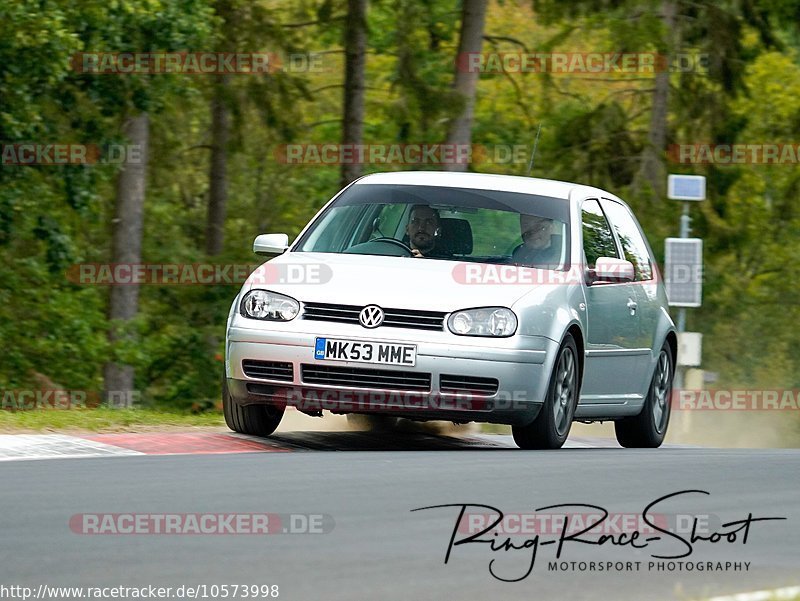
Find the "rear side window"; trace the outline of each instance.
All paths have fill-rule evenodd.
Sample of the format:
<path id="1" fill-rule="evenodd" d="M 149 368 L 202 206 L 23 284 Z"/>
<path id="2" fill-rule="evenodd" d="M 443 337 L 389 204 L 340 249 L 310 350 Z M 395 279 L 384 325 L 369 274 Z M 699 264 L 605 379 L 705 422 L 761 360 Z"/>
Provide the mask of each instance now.
<path id="1" fill-rule="evenodd" d="M 613 235 L 610 227 L 597 200 L 590 199 L 583 202 L 582 213 L 583 246 L 588 269 L 594 269 L 596 261 L 600 257 L 619 258 Z"/>
<path id="2" fill-rule="evenodd" d="M 624 253 L 624 259 L 633 263 L 636 281 L 651 280 L 653 276 L 653 269 L 647 245 L 633 216 L 627 208 L 620 203 L 604 199 L 604 205 L 610 220 L 617 234 Z"/>

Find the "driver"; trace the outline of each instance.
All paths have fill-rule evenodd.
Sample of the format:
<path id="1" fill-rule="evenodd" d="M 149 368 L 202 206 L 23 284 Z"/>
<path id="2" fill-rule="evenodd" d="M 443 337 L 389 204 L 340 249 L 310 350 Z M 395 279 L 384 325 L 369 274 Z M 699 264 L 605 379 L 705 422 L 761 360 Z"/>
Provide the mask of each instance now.
<path id="1" fill-rule="evenodd" d="M 438 210 L 426 205 L 414 205 L 411 210 L 409 221 L 407 225 L 406 232 L 409 238 L 409 243 L 414 257 L 423 257 L 436 255 L 436 247 L 441 230 L 441 222 Z"/>

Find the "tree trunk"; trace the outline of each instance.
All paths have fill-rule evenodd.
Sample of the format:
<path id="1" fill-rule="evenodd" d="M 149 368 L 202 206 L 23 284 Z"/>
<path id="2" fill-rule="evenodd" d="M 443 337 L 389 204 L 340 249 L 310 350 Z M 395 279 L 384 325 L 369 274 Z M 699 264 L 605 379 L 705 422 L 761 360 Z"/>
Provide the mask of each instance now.
<path id="1" fill-rule="evenodd" d="M 223 251 L 224 237 L 224 230 L 228 192 L 227 164 L 228 160 L 228 146 L 230 135 L 230 117 L 227 102 L 230 83 L 228 75 L 221 75 L 215 83 L 211 107 L 212 125 L 211 153 L 209 177 L 209 195 L 206 230 L 206 254 L 210 256 L 218 255 Z"/>
<path id="2" fill-rule="evenodd" d="M 447 145 L 459 145 L 459 149 L 468 148 L 471 144 L 471 130 L 473 119 L 476 88 L 480 73 L 476 71 L 470 71 L 463 67 L 469 63 L 465 57 L 471 54 L 481 52 L 482 46 L 487 0 L 463 0 L 461 25 L 454 84 L 454 90 L 462 99 L 463 105 L 460 113 L 454 117 L 450 123 L 447 138 Z M 445 164 L 444 168 L 449 171 L 466 171 L 468 167 L 467 162 Z M 463 150 L 459 150 L 457 156 L 463 156 Z"/>
<path id="3" fill-rule="evenodd" d="M 661 70 L 656 73 L 652 104 L 652 110 L 647 144 L 642 154 L 640 169 L 637 180 L 647 182 L 658 198 L 665 196 L 666 180 L 666 174 L 664 164 L 667 137 L 669 96 L 670 90 L 670 64 L 674 56 L 675 46 L 677 42 L 676 29 L 676 22 L 677 4 L 676 0 L 663 0 L 661 6 L 662 16 L 667 36 L 665 57 Z"/>
<path id="4" fill-rule="evenodd" d="M 143 228 L 143 210 L 146 187 L 146 173 L 149 137 L 149 118 L 145 112 L 126 121 L 123 130 L 132 148 L 140 151 L 138 155 L 128 153 L 117 181 L 115 216 L 113 222 L 111 262 L 115 264 L 136 264 L 141 262 L 141 247 Z M 123 330 L 126 322 L 132 319 L 137 314 L 139 289 L 137 284 L 110 286 L 109 317 L 110 322 L 109 339 L 112 346 L 127 337 Z M 136 394 L 134 390 L 134 370 L 132 366 L 108 362 L 104 368 L 104 397 L 111 407 L 130 407 Z"/>
<path id="5" fill-rule="evenodd" d="M 344 39 L 346 60 L 345 69 L 344 102 L 343 131 L 342 141 L 343 145 L 362 144 L 363 130 L 366 49 L 367 37 L 366 23 L 367 5 L 367 0 L 348 0 L 348 14 L 345 26 Z M 341 174 L 341 182 L 342 188 L 360 176 L 362 171 L 361 164 L 351 163 L 342 163 Z"/>

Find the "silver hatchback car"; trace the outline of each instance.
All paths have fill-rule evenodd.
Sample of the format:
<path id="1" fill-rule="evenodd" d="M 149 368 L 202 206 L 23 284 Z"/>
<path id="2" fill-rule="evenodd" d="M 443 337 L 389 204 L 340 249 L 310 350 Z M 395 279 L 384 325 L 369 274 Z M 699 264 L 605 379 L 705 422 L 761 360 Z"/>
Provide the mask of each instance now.
<path id="1" fill-rule="evenodd" d="M 562 447 L 573 421 L 614 420 L 619 443 L 627 447 L 658 447 L 667 432 L 677 341 L 663 286 L 651 250 L 632 212 L 622 200 L 604 190 L 577 184 L 523 177 L 432 172 L 397 172 L 365 176 L 345 188 L 320 210 L 290 246 L 286 234 L 267 234 L 256 237 L 254 252 L 274 256 L 248 278 L 232 305 L 227 324 L 223 403 L 227 426 L 238 432 L 267 436 L 277 428 L 287 405 L 314 416 L 328 411 L 390 421 L 398 418 L 510 424 L 516 444 L 525 449 Z"/>

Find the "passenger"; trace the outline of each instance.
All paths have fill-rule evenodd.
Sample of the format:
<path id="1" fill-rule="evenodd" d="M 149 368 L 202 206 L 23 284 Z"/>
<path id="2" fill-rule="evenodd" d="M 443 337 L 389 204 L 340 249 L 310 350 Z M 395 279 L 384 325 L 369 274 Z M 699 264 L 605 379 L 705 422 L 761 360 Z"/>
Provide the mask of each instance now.
<path id="1" fill-rule="evenodd" d="M 561 250 L 558 245 L 553 243 L 554 221 L 545 217 L 521 214 L 520 219 L 521 236 L 523 243 L 516 248 L 512 254 L 512 262 L 533 267 L 547 267 L 556 266 L 560 263 L 561 255 Z"/>

